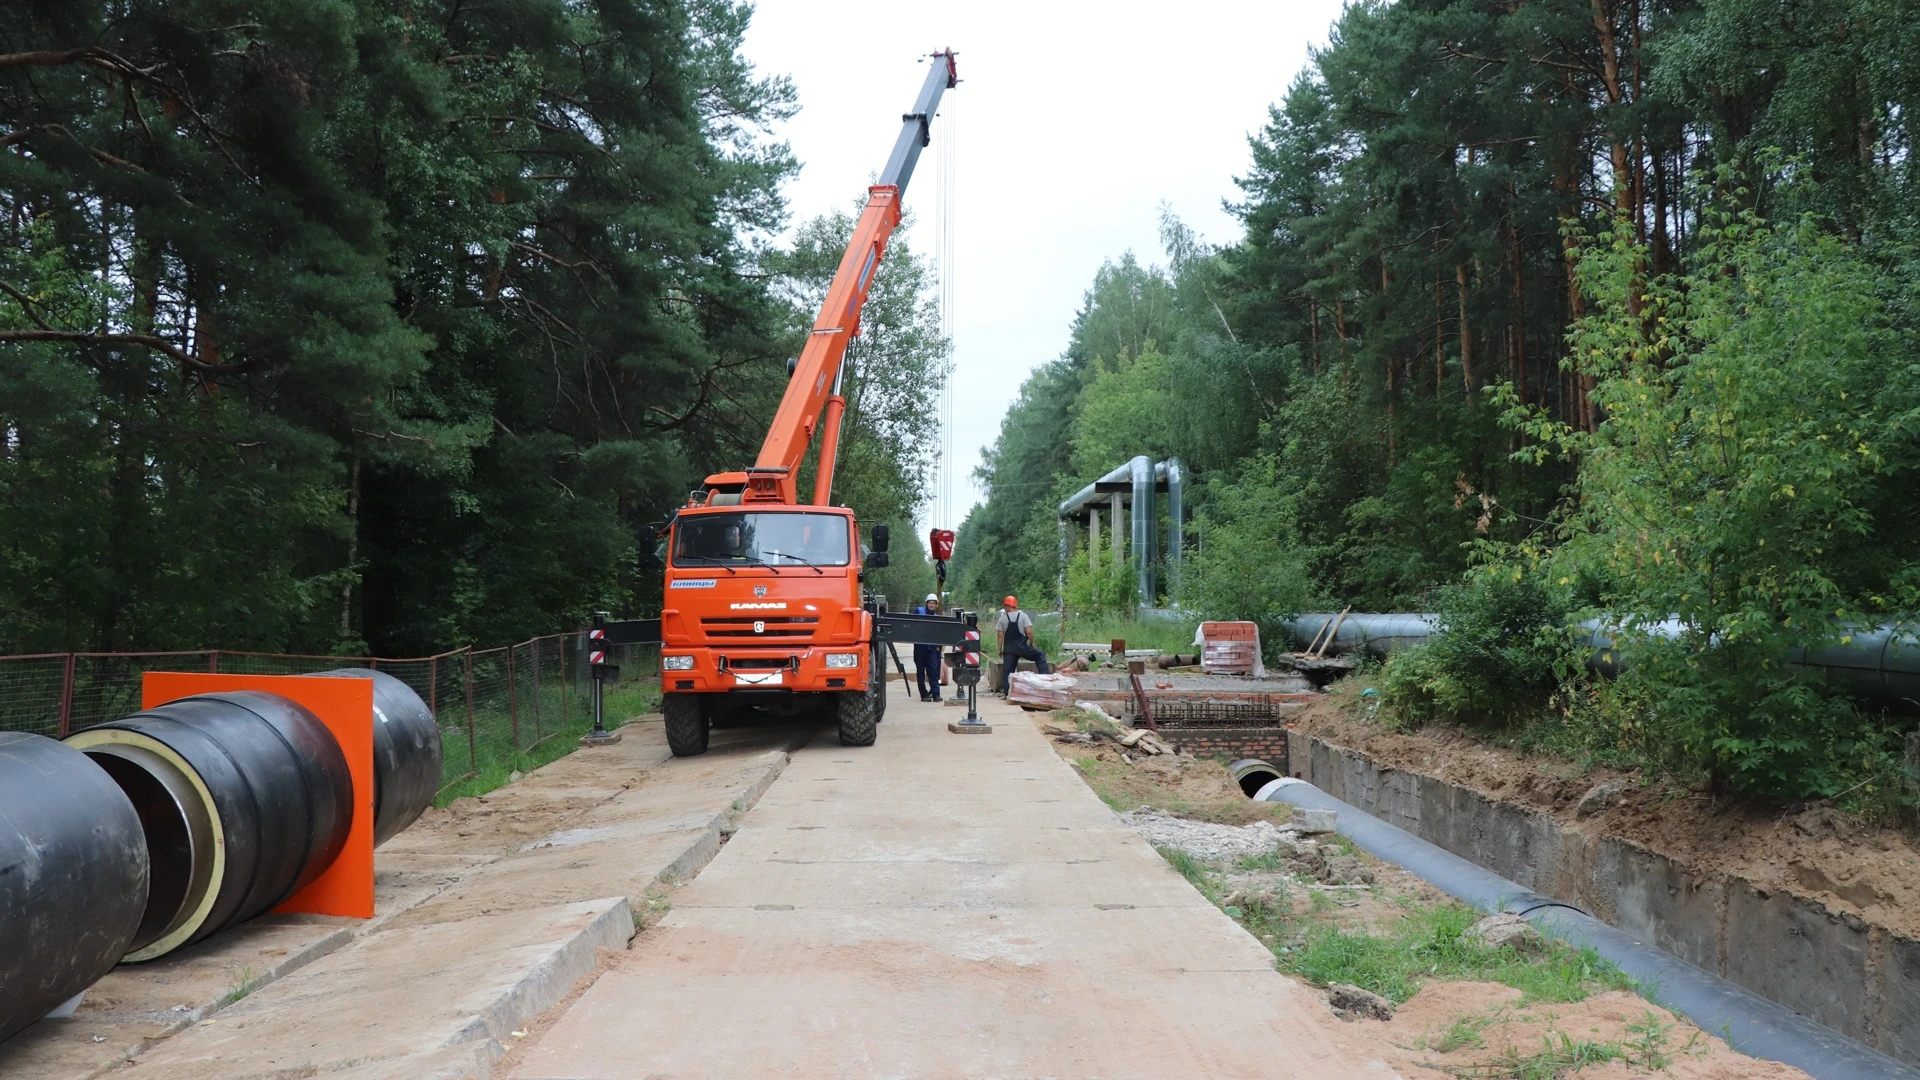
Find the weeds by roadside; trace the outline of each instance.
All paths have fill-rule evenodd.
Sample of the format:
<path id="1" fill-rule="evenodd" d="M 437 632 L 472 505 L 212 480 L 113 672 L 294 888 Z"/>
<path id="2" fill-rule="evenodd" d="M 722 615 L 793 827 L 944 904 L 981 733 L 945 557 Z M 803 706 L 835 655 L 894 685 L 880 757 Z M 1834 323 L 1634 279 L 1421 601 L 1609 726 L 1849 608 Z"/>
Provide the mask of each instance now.
<path id="1" fill-rule="evenodd" d="M 577 749 L 579 738 L 592 729 L 591 719 L 570 718 L 567 724 L 529 749 L 488 752 L 485 747 L 475 774 L 450 784 L 435 797 L 434 806 L 443 808 L 458 798 L 483 795 L 509 783 L 515 771 L 524 774 L 556 760 Z M 658 707 L 659 689 L 652 679 L 637 679 L 607 686 L 603 703 L 603 715 L 606 729 L 614 730 Z"/>

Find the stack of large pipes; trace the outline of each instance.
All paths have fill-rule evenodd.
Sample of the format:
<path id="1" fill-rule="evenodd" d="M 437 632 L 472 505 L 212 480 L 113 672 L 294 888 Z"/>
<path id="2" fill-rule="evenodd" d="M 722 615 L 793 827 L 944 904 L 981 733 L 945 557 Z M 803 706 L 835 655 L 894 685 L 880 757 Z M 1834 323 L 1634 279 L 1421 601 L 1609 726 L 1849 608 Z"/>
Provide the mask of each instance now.
<path id="1" fill-rule="evenodd" d="M 275 908 L 325 872 L 346 843 L 355 803 L 346 758 L 328 728 L 308 708 L 274 693 L 239 691 L 187 697 L 75 734 L 63 742 L 32 734 L 0 731 L 0 1042 L 81 993 L 118 963 L 151 960 Z M 405 683 L 383 672 L 344 669 L 320 674 L 374 680 L 374 842 L 383 843 L 415 820 L 433 800 L 441 774 L 441 736 L 431 711 Z"/>

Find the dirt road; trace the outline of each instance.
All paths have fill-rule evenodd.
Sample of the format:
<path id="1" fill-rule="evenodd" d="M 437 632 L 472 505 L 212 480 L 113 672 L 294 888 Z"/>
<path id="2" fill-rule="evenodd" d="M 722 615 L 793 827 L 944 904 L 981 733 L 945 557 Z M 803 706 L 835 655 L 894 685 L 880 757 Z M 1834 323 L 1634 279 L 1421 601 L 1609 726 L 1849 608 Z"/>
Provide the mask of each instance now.
<path id="1" fill-rule="evenodd" d="M 834 1076 L 1385 1077 L 1395 1075 L 1366 1046 L 1366 1029 L 1334 1019 L 1322 999 L 1274 971 L 1270 953 L 1199 894 L 1100 802 L 1017 709 L 995 703 L 982 706 L 997 731 L 987 736 L 950 735 L 945 726 L 959 710 L 907 702 L 896 693 L 876 747 L 846 749 L 825 732 L 799 753 L 711 864 L 672 898 L 673 908 L 548 1028 L 516 1049 L 508 1065 L 519 1080 L 637 1080 L 648 1077 Z"/>

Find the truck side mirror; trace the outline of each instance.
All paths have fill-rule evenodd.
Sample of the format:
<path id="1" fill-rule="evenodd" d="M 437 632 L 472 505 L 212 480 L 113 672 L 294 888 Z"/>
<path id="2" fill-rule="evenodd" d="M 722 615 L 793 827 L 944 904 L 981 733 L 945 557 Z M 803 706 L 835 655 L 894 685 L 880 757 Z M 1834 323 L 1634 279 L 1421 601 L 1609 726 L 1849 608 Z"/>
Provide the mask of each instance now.
<path id="1" fill-rule="evenodd" d="M 869 569 L 877 569 L 884 568 L 889 565 L 889 554 L 884 550 L 876 550 L 867 556 L 864 562 L 864 566 Z"/>
<path id="2" fill-rule="evenodd" d="M 878 554 L 884 554 L 889 550 L 890 534 L 889 525 L 879 524 L 872 527 L 871 534 L 873 551 Z"/>

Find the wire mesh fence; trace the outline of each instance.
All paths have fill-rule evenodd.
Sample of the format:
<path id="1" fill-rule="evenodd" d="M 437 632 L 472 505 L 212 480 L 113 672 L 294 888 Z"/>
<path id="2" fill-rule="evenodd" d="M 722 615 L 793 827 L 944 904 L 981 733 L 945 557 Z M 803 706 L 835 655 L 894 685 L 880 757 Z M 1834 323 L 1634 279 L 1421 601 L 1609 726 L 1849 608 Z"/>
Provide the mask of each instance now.
<path id="1" fill-rule="evenodd" d="M 507 761 L 552 739 L 575 737 L 591 726 L 592 691 L 584 633 L 541 636 L 512 645 L 486 649 L 462 649 L 426 657 L 390 658 L 280 654 L 219 650 L 177 652 L 67 653 L 0 656 L 0 731 L 22 731 L 59 738 L 140 710 L 142 676 L 151 670 L 238 674 L 295 675 L 352 667 L 376 669 L 406 682 L 427 704 L 441 728 L 443 753 L 442 789 L 479 772 L 486 763 Z M 657 672 L 657 646 L 616 647 L 610 660 L 619 666 L 620 677 L 608 690 L 632 686 Z M 610 726 L 627 718 L 609 712 Z"/>

